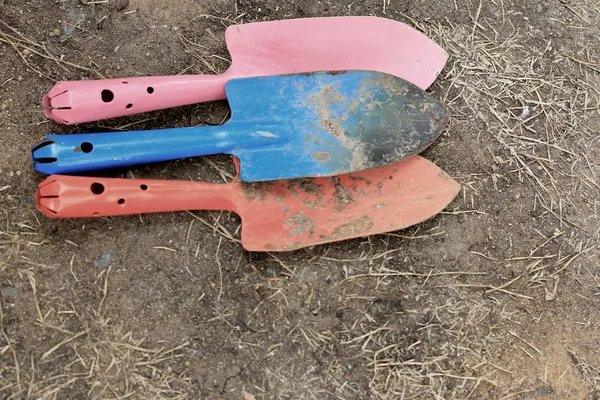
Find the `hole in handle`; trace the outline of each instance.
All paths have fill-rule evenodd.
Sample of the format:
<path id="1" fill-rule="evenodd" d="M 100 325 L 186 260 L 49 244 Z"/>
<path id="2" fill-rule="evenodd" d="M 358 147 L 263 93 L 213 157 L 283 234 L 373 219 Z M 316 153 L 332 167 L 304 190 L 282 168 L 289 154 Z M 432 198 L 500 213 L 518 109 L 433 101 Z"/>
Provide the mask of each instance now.
<path id="1" fill-rule="evenodd" d="M 80 147 L 81 151 L 85 153 L 89 153 L 93 150 L 93 146 L 92 143 L 88 142 L 83 142 Z"/>
<path id="2" fill-rule="evenodd" d="M 122 198 L 118 200 L 117 203 L 121 205 L 125 203 L 125 199 Z"/>
<path id="3" fill-rule="evenodd" d="M 102 101 L 106 103 L 112 102 L 114 99 L 114 93 L 110 90 L 105 90 L 102 90 L 101 95 Z"/>
<path id="4" fill-rule="evenodd" d="M 90 185 L 90 189 L 93 194 L 98 195 L 102 194 L 104 192 L 105 188 L 103 184 L 96 182 L 95 182 Z"/>

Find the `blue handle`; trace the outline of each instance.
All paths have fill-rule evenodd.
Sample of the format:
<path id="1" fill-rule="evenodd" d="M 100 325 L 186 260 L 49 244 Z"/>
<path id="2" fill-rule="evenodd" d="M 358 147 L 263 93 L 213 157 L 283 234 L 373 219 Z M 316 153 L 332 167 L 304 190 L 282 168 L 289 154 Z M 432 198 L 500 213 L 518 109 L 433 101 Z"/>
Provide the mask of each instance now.
<path id="1" fill-rule="evenodd" d="M 35 170 L 45 174 L 66 174 L 129 166 L 183 158 L 224 153 L 229 155 L 235 149 L 246 149 L 269 146 L 287 140 L 291 133 L 288 127 L 273 124 L 257 126 L 249 123 L 230 122 L 221 126 L 207 126 L 138 131 L 64 135 L 50 135 L 32 149 Z"/>

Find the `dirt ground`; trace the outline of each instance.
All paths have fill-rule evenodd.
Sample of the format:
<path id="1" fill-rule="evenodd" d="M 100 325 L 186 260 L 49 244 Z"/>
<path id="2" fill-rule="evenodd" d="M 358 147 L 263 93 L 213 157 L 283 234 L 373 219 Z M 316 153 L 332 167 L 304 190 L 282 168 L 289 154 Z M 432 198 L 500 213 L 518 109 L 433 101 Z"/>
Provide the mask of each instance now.
<path id="1" fill-rule="evenodd" d="M 117 12 L 115 1 L 54 0 L 0 0 L 0 398 L 5 399 L 564 399 L 600 399 L 600 301 L 599 200 L 600 5 L 599 1 L 441 0 L 288 1 L 232 0 L 134 0 Z M 221 122 L 227 117 L 227 102 L 208 103 L 70 127 L 45 120 L 40 99 L 58 80 L 191 73 L 221 73 L 229 66 L 223 31 L 231 24 L 287 18 L 338 15 L 376 15 L 402 21 L 425 32 L 451 54 L 449 61 L 430 92 L 450 107 L 453 121 L 440 139 L 422 154 L 462 183 L 462 192 L 441 215 L 406 230 L 285 253 L 248 253 L 238 244 L 240 219 L 233 213 L 186 212 L 81 220 L 51 220 L 35 210 L 34 192 L 43 177 L 31 169 L 30 149 L 44 134 L 86 132 L 123 128 L 147 129 Z M 233 168 L 228 157 L 210 157 L 145 166 L 111 175 L 221 182 L 220 171 Z"/>

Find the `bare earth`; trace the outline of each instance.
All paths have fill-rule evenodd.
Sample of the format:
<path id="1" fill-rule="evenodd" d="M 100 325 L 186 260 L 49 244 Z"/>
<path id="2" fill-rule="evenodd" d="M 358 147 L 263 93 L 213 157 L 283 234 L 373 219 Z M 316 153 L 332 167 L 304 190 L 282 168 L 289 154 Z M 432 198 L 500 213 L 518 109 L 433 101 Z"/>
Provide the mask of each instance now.
<path id="1" fill-rule="evenodd" d="M 115 1 L 94 2 L 74 0 L 0 0 L 0 399 L 494 399 L 600 399 L 600 344 L 598 311 L 600 304 L 599 197 L 600 5 L 598 1 L 441 0 L 289 1 L 239 0 L 135 0 L 118 12 Z M 451 107 L 452 124 L 438 141 L 422 154 L 462 183 L 462 192 L 441 215 L 407 230 L 286 253 L 247 253 L 239 243 L 239 218 L 234 214 L 211 212 L 177 213 L 81 220 L 50 220 L 35 210 L 34 192 L 43 177 L 31 170 L 30 149 L 44 134 L 100 131 L 125 127 L 139 129 L 222 123 L 228 114 L 226 101 L 198 105 L 72 127 L 46 121 L 40 99 L 58 80 L 191 73 L 221 73 L 229 66 L 223 31 L 231 24 L 287 18 L 336 15 L 377 15 L 402 21 L 427 33 L 450 53 L 450 60 L 430 92 Z M 221 182 L 232 166 L 228 157 L 210 157 L 145 166 L 111 175 Z"/>

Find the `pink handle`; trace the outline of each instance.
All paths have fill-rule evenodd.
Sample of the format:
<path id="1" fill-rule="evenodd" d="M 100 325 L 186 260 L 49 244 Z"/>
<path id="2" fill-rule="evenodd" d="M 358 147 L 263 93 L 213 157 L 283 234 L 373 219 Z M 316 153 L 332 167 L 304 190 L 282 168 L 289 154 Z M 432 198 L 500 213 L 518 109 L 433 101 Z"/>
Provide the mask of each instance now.
<path id="1" fill-rule="evenodd" d="M 74 81 L 59 82 L 42 100 L 45 115 L 56 122 L 67 125 L 88 122 L 168 108 L 203 102 L 225 99 L 226 95 L 224 89 L 225 84 L 230 78 L 226 72 L 220 75 L 191 75 L 129 78 L 100 80 Z M 72 107 L 78 108 L 76 114 L 71 111 Z"/>
<path id="2" fill-rule="evenodd" d="M 52 175 L 39 184 L 36 199 L 37 209 L 52 218 L 73 218 L 109 216 L 131 214 L 190 210 L 235 210 L 234 200 L 236 185 L 230 184 L 214 184 L 197 182 L 156 180 L 104 178 Z"/>

